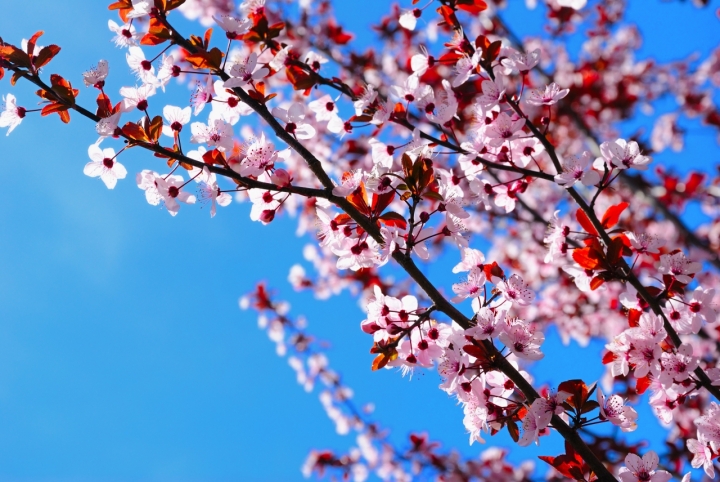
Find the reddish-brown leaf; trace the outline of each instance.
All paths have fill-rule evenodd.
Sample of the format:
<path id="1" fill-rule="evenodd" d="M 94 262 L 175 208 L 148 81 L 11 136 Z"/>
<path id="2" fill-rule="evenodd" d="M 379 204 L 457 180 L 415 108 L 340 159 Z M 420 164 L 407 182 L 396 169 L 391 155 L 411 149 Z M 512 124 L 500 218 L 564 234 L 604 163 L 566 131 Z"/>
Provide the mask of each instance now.
<path id="1" fill-rule="evenodd" d="M 382 223 L 389 226 L 394 226 L 404 230 L 407 228 L 407 221 L 403 216 L 398 213 L 392 211 L 383 214 L 378 218 Z"/>
<path id="2" fill-rule="evenodd" d="M 185 59 L 187 61 L 196 68 L 201 69 L 210 69 L 219 70 L 224 54 L 216 47 L 215 47 L 209 51 L 200 51 L 194 54 L 187 55 Z"/>
<path id="3" fill-rule="evenodd" d="M 628 312 L 628 323 L 631 328 L 638 327 L 639 325 L 639 320 L 642 314 L 642 311 L 635 309 L 630 309 Z"/>
<path id="4" fill-rule="evenodd" d="M 599 234 L 595 228 L 586 213 L 581 209 L 577 209 L 576 216 L 577 220 L 585 231 L 590 234 L 596 236 Z"/>
<path id="5" fill-rule="evenodd" d="M 518 442 L 519 438 L 519 430 L 518 426 L 516 422 L 510 419 L 507 423 L 507 428 L 510 435 L 514 442 Z"/>
<path id="6" fill-rule="evenodd" d="M 359 186 L 348 197 L 347 195 L 347 200 L 354 206 L 363 214 L 367 216 L 371 215 L 371 211 L 368 205 L 367 193 L 365 189 L 364 183 L 361 182 Z M 346 175 L 344 173 L 343 177 Z"/>
<path id="7" fill-rule="evenodd" d="M 437 9 L 437 12 L 442 16 L 445 23 L 451 27 L 454 28 L 459 26 L 459 22 L 452 8 L 448 6 L 444 5 Z"/>
<path id="8" fill-rule="evenodd" d="M 141 142 L 150 142 L 146 132 L 141 126 L 137 124 L 132 122 L 128 122 L 122 129 L 122 133 L 127 136 L 131 140 Z"/>
<path id="9" fill-rule="evenodd" d="M 635 389 L 638 395 L 641 395 L 650 387 L 651 383 L 649 376 L 644 377 L 636 379 L 636 387 Z"/>
<path id="10" fill-rule="evenodd" d="M 221 165 L 225 165 L 225 158 L 223 153 L 216 149 L 212 149 L 214 150 L 208 151 L 204 154 L 203 154 L 202 158 L 205 163 L 211 165 L 216 164 Z"/>
<path id="11" fill-rule="evenodd" d="M 608 351 L 603 355 L 602 362 L 602 363 L 606 365 L 613 362 L 616 358 L 614 353 L 610 351 Z"/>
<path id="12" fill-rule="evenodd" d="M 0 46 L 0 58 L 6 59 L 11 63 L 24 68 L 31 69 L 32 67 L 32 62 L 30 56 L 24 51 L 11 45 Z"/>
<path id="13" fill-rule="evenodd" d="M 487 9 L 487 5 L 485 1 L 481 0 L 457 0 L 456 5 L 458 9 L 466 11 L 472 14 L 478 14 Z"/>
<path id="14" fill-rule="evenodd" d="M 98 117 L 103 118 L 109 117 L 113 113 L 113 109 L 112 104 L 108 96 L 104 92 L 100 92 L 96 100 L 98 107 L 96 114 Z"/>
<path id="15" fill-rule="evenodd" d="M 33 61 L 33 65 L 36 70 L 41 68 L 51 61 L 60 51 L 62 49 L 56 45 L 49 45 L 44 47 L 43 47 Z"/>
<path id="16" fill-rule="evenodd" d="M 161 116 L 155 116 L 151 121 L 149 125 L 148 134 L 149 139 L 154 143 L 157 143 L 161 134 L 163 125 L 163 120 Z"/>
<path id="17" fill-rule="evenodd" d="M 582 248 L 574 249 L 572 253 L 572 258 L 577 263 L 584 269 L 595 270 L 600 264 L 600 257 L 598 252 L 592 247 Z"/>
<path id="18" fill-rule="evenodd" d="M 504 272 L 497 262 L 493 261 L 492 263 L 483 265 L 483 270 L 488 280 L 494 277 L 501 278 L 505 278 Z"/>
<path id="19" fill-rule="evenodd" d="M 299 67 L 294 65 L 291 65 L 286 68 L 286 75 L 288 79 L 292 84 L 295 90 L 304 90 L 312 87 L 316 84 L 315 78 L 316 76 Z"/>
<path id="20" fill-rule="evenodd" d="M 610 229 L 618 223 L 619 218 L 623 211 L 627 208 L 629 204 L 627 202 L 623 202 L 616 205 L 609 207 L 603 216 L 601 222 L 602 226 L 606 229 Z"/>
<path id="21" fill-rule="evenodd" d="M 589 285 L 590 289 L 593 291 L 595 290 L 604 284 L 605 280 L 600 276 L 596 276 L 594 277 L 593 277 Z"/>
<path id="22" fill-rule="evenodd" d="M 172 10 L 177 8 L 186 2 L 186 0 L 167 0 L 166 8 L 165 11 L 168 12 Z"/>
<path id="23" fill-rule="evenodd" d="M 389 205 L 395 197 L 395 192 L 391 190 L 385 193 L 378 195 L 373 193 L 371 208 L 373 214 L 379 214 L 383 212 Z"/>
<path id="24" fill-rule="evenodd" d="M 43 31 L 38 31 L 28 40 L 26 48 L 26 52 L 28 56 L 32 57 L 34 52 L 37 41 L 44 33 Z"/>
<path id="25" fill-rule="evenodd" d="M 41 111 L 41 116 L 45 116 L 49 115 L 53 113 L 58 113 L 64 111 L 66 111 L 69 107 L 63 104 L 57 102 L 53 102 L 44 106 Z"/>
<path id="26" fill-rule="evenodd" d="M 586 384 L 581 379 L 575 379 L 562 382 L 558 387 L 558 392 L 562 391 L 571 394 L 566 400 L 566 403 L 575 408 L 575 409 L 579 414 L 589 395 L 589 390 Z"/>

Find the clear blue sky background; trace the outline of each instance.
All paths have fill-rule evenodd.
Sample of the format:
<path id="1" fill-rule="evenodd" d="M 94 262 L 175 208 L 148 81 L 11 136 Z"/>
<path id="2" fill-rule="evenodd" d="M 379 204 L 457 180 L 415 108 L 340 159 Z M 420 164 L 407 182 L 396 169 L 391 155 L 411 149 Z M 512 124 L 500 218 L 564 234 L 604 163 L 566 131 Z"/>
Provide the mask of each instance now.
<path id="1" fill-rule="evenodd" d="M 316 398 L 299 388 L 285 360 L 277 357 L 264 332 L 257 329 L 254 313 L 238 311 L 237 298 L 265 278 L 309 320 L 312 333 L 333 343 L 328 357 L 355 391 L 358 403 L 376 402 L 375 419 L 392 430 L 396 440 L 402 440 L 410 430 L 428 431 L 448 447 L 456 446 L 466 455 L 476 454 L 485 447 L 468 447 L 459 407 L 437 389 L 436 375 L 415 376 L 411 382 L 392 371 L 370 372 L 369 340 L 358 328 L 363 315 L 349 296 L 318 304 L 311 296 L 294 294 L 285 280 L 290 266 L 300 258 L 304 241 L 294 241 L 294 223 L 285 219 L 265 227 L 249 221 L 247 205 L 233 205 L 211 220 L 207 209 L 183 206 L 176 219 L 147 203 L 133 181 L 134 173 L 158 162 L 140 152 L 122 156 L 131 176 L 109 192 L 100 181 L 82 175 L 88 145 L 96 140 L 92 123 L 74 114 L 72 124 L 64 126 L 54 117 L 29 116 L 9 137 L 0 140 L 0 480 L 34 481 L 129 480 L 147 481 L 184 480 L 300 481 L 299 468 L 310 448 L 347 448 L 353 440 L 337 436 Z M 121 85 L 132 85 L 122 51 L 112 46 L 106 24 L 116 14 L 106 11 L 106 1 L 12 1 L 3 2 L 0 36 L 15 44 L 40 29 L 47 31 L 39 44 L 58 43 L 64 48 L 46 73 L 59 72 L 83 90 L 78 101 L 92 106 L 94 92 L 81 86 L 81 73 L 102 58 L 110 60 L 112 95 Z M 720 21 L 710 12 L 683 3 L 633 1 L 629 16 L 638 22 L 646 40 L 640 55 L 654 54 L 661 61 L 680 58 L 692 51 L 706 52 L 720 41 Z M 559 381 L 548 375 L 561 366 L 564 378 L 596 379 L 601 371 L 597 358 L 602 344 L 592 345 L 590 357 L 574 346 L 564 348 L 552 335 L 546 345 L 547 356 L 534 372 L 539 380 Z M 367 26 L 388 9 L 385 0 L 339 2 L 338 19 L 368 44 Z M 702 134 L 690 139 L 693 150 L 681 158 L 717 162 L 717 146 L 712 135 Z M 523 34 L 539 32 L 539 17 L 518 8 L 504 15 Z M 560 452 L 560 437 L 544 438 L 540 450 L 513 450 L 513 460 Z M 22 84 L 12 89 L 6 79 L 0 83 L 0 93 L 15 93 L 21 105 L 31 108 L 36 101 L 33 88 Z M 454 279 L 435 265 L 427 271 L 447 285 Z M 184 105 L 188 97 L 183 88 L 170 87 L 180 93 L 164 102 Z M 686 170 L 672 154 L 657 159 Z M 643 422 L 654 423 L 651 413 L 642 411 Z M 501 435 L 490 442 L 508 443 Z"/>

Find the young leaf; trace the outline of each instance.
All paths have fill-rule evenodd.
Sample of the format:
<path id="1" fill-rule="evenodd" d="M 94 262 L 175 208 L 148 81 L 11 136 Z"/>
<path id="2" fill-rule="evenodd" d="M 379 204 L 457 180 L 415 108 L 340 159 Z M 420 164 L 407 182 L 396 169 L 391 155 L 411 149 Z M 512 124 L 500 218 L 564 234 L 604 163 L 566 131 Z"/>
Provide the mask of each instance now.
<path id="1" fill-rule="evenodd" d="M 607 229 L 611 228 L 617 224 L 619 220 L 619 217 L 622 213 L 629 205 L 627 202 L 623 202 L 616 205 L 609 207 L 603 216 L 601 223 L 603 228 Z"/>

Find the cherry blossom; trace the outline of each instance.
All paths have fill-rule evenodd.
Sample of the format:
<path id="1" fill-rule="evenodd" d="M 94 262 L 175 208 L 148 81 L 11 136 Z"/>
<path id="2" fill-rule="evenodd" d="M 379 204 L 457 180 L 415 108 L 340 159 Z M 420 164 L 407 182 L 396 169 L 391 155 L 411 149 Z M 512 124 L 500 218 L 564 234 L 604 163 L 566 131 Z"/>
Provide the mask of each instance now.
<path id="1" fill-rule="evenodd" d="M 501 112 L 498 116 L 487 129 L 486 133 L 487 137 L 491 139 L 489 143 L 494 146 L 499 146 L 506 142 L 517 138 L 522 133 L 522 129 L 525 124 L 525 120 L 521 118 L 512 120 L 508 114 Z"/>
<path id="2" fill-rule="evenodd" d="M 533 105 L 552 105 L 556 103 L 561 99 L 567 96 L 569 89 L 562 89 L 553 82 L 546 86 L 544 90 L 536 89 L 530 90 L 526 102 Z"/>
<path id="3" fill-rule="evenodd" d="M 540 61 L 540 49 L 536 49 L 528 53 L 523 53 L 512 50 L 508 58 L 502 60 L 502 65 L 513 72 L 519 72 L 521 73 L 526 72 L 534 68 Z"/>
<path id="4" fill-rule="evenodd" d="M 572 187 L 579 181 L 586 186 L 593 186 L 600 182 L 601 178 L 600 174 L 592 169 L 593 158 L 589 152 L 585 151 L 580 156 L 574 156 L 564 159 L 562 164 L 563 172 L 556 175 L 555 180 L 558 184 L 566 188 Z"/>
<path id="5" fill-rule="evenodd" d="M 174 217 L 178 212 L 180 207 L 179 201 L 188 204 L 194 204 L 197 198 L 183 189 L 185 183 L 181 175 L 170 175 L 165 177 L 155 176 L 155 184 L 158 192 L 161 197 L 168 212 Z"/>
<path id="6" fill-rule="evenodd" d="M 166 136 L 175 138 L 182 130 L 183 126 L 190 121 L 192 112 L 190 107 L 180 108 L 181 107 L 167 105 L 163 109 L 163 116 L 167 123 L 163 125 L 162 132 Z"/>
<path id="7" fill-rule="evenodd" d="M 97 65 L 97 66 L 83 73 L 83 81 L 86 87 L 93 86 L 100 88 L 104 85 L 104 82 L 108 75 L 109 71 L 109 66 L 107 60 L 100 60 Z"/>
<path id="8" fill-rule="evenodd" d="M 505 299 L 509 302 L 523 306 L 530 304 L 535 297 L 534 293 L 518 274 L 513 274 L 509 279 L 499 282 L 497 288 Z"/>
<path id="9" fill-rule="evenodd" d="M 545 338 L 544 334 L 538 331 L 534 331 L 524 322 L 518 319 L 514 319 L 507 322 L 508 328 L 498 336 L 499 340 L 515 355 L 519 358 L 530 360 L 538 360 L 544 357 L 544 354 L 540 351 L 540 347 Z"/>
<path id="10" fill-rule="evenodd" d="M 263 67 L 258 69 L 257 67 L 258 55 L 254 52 L 244 59 L 238 60 L 232 63 L 228 72 L 231 78 L 224 82 L 224 88 L 232 88 L 245 86 L 247 83 L 264 78 L 269 73 L 269 69 Z"/>
<path id="11" fill-rule="evenodd" d="M 597 387 L 597 399 L 602 417 L 608 420 L 614 425 L 620 427 L 623 432 L 630 432 L 636 430 L 637 426 L 636 422 L 638 415 L 634 409 L 626 405 L 623 399 L 618 395 L 613 395 L 608 398 L 605 397 L 600 387 Z"/>
<path id="12" fill-rule="evenodd" d="M 133 9 L 127 13 L 127 18 L 137 18 L 145 16 L 150 14 L 151 9 L 154 5 L 148 0 L 132 0 L 132 5 Z"/>
<path id="13" fill-rule="evenodd" d="M 620 468 L 619 477 L 622 482 L 642 482 L 646 481 L 653 482 L 665 482 L 671 479 L 671 474 L 664 470 L 656 470 L 658 465 L 659 459 L 657 455 L 654 451 L 649 451 L 641 458 L 635 454 L 629 453 L 625 459 L 625 467 Z"/>
<path id="14" fill-rule="evenodd" d="M 191 128 L 192 136 L 189 142 L 196 143 L 204 143 L 210 146 L 214 146 L 223 151 L 228 151 L 232 150 L 233 144 L 233 136 L 232 126 L 228 123 L 221 119 L 210 119 L 208 124 L 197 122 L 191 124 Z"/>
<path id="15" fill-rule="evenodd" d="M 229 205 L 233 198 L 226 192 L 221 191 L 217 183 L 216 176 L 214 173 L 210 173 L 206 180 L 201 182 L 200 187 L 200 194 L 199 196 L 200 202 L 211 202 L 210 216 L 214 217 L 216 213 L 217 205 L 224 207 Z"/>
<path id="16" fill-rule="evenodd" d="M 532 403 L 527 412 L 522 424 L 522 435 L 518 441 L 518 445 L 523 446 L 527 446 L 534 442 L 539 445 L 539 438 L 540 432 L 548 426 L 552 418 L 553 412 L 550 408 L 547 400 L 543 398 L 537 398 Z"/>
<path id="17" fill-rule="evenodd" d="M 0 113 L 0 127 L 9 127 L 6 136 L 10 134 L 22 121 L 26 114 L 26 109 L 17 105 L 15 96 L 11 94 L 7 94 L 6 96 L 3 96 L 4 107 L 2 113 Z"/>
<path id="18" fill-rule="evenodd" d="M 692 277 L 688 275 L 693 275 L 701 269 L 700 263 L 691 261 L 681 252 L 679 252 L 672 254 L 664 254 L 660 256 L 660 262 L 658 266 L 658 270 L 663 273 L 673 276 L 678 281 L 685 284 L 690 283 L 692 279 Z"/>
<path id="19" fill-rule="evenodd" d="M 267 170 L 272 168 L 277 158 L 278 154 L 274 147 L 273 143 L 266 139 L 264 133 L 258 138 L 254 138 L 242 146 L 242 153 L 244 157 L 238 170 L 242 176 L 258 176 Z"/>
<path id="20" fill-rule="evenodd" d="M 236 39 L 246 32 L 252 26 L 252 22 L 250 20 L 245 18 L 241 19 L 236 18 L 229 15 L 218 15 L 213 17 L 213 19 L 226 33 L 227 38 L 232 40 Z"/>
<path id="21" fill-rule="evenodd" d="M 108 28 L 117 35 L 111 40 L 119 47 L 128 47 L 137 45 L 142 35 L 136 32 L 135 26 L 130 23 L 119 25 L 114 20 L 108 20 Z"/>
<path id="22" fill-rule="evenodd" d="M 145 84 L 157 84 L 158 80 L 155 74 L 155 69 L 151 62 L 145 58 L 145 54 L 141 48 L 137 46 L 130 46 L 126 55 L 126 59 L 132 71 L 136 74 L 137 78 Z"/>
<path id="23" fill-rule="evenodd" d="M 651 159 L 647 156 L 640 154 L 640 150 L 637 142 L 633 141 L 628 142 L 623 139 L 617 139 L 616 141 L 608 142 L 604 142 L 600 147 L 602 157 L 613 166 L 619 169 L 636 168 L 634 169 L 645 170 Z"/>
<path id="24" fill-rule="evenodd" d="M 101 149 L 98 144 L 91 144 L 88 149 L 88 155 L 92 161 L 86 164 L 83 171 L 86 176 L 93 177 L 100 177 L 108 189 L 114 189 L 118 179 L 124 179 L 127 174 L 125 167 L 115 160 L 116 156 L 114 149 L 110 148 Z"/>
<path id="25" fill-rule="evenodd" d="M 417 19 L 422 15 L 422 10 L 418 8 L 414 8 L 416 9 L 409 10 L 400 15 L 398 22 L 402 27 L 406 29 L 412 31 L 416 29 Z"/>
<path id="26" fill-rule="evenodd" d="M 287 109 L 280 107 L 276 107 L 272 109 L 272 114 L 282 120 L 286 123 L 286 131 L 292 134 L 298 139 L 305 140 L 313 138 L 316 133 L 315 129 L 306 119 L 305 108 L 302 104 L 295 102 L 290 105 Z"/>
<path id="27" fill-rule="evenodd" d="M 344 122 L 340 119 L 335 101 L 328 94 L 308 103 L 308 107 L 315 113 L 316 119 L 319 122 L 327 121 L 327 129 L 331 132 L 336 134 L 342 132 L 344 129 Z"/>
<path id="28" fill-rule="evenodd" d="M 148 98 L 156 94 L 156 87 L 150 84 L 146 84 L 139 87 L 124 87 L 120 89 L 120 93 L 123 98 L 121 106 L 121 112 L 128 112 L 136 108 L 141 111 L 146 111 L 148 107 Z"/>
<path id="29" fill-rule="evenodd" d="M 629 231 L 626 235 L 636 253 L 642 253 L 655 254 L 659 253 L 659 250 L 666 242 L 660 237 L 644 233 L 636 234 Z"/>

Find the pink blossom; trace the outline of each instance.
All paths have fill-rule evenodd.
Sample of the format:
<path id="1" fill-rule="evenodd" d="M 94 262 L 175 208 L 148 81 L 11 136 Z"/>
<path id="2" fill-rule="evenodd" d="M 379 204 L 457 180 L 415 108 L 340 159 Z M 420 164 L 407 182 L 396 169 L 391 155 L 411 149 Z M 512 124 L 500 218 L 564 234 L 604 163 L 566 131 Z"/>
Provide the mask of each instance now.
<path id="1" fill-rule="evenodd" d="M 646 253 L 655 254 L 659 253 L 659 248 L 665 245 L 665 241 L 657 236 L 643 233 L 637 235 L 629 231 L 626 235 L 636 253 Z"/>
<path id="2" fill-rule="evenodd" d="M 536 49 L 528 53 L 523 53 L 513 50 L 510 53 L 509 57 L 502 60 L 502 65 L 513 72 L 518 72 L 522 73 L 530 70 L 538 64 L 540 60 L 540 49 Z"/>
<path id="3" fill-rule="evenodd" d="M 637 142 L 633 141 L 628 142 L 623 139 L 605 142 L 601 144 L 600 148 L 602 156 L 605 160 L 613 166 L 619 169 L 626 169 L 632 167 L 641 170 L 645 170 L 651 159 L 647 156 L 641 155 Z"/>
<path id="4" fill-rule="evenodd" d="M 93 177 L 100 177 L 108 189 L 113 189 L 117 183 L 117 179 L 124 179 L 127 174 L 125 167 L 115 160 L 116 156 L 115 151 L 111 148 L 101 149 L 98 144 L 92 144 L 88 149 L 88 154 L 92 161 L 86 164 L 83 171 L 86 176 Z"/>
<path id="5" fill-rule="evenodd" d="M 561 89 L 554 82 L 546 86 L 544 90 L 536 89 L 530 90 L 527 99 L 527 103 L 534 105 L 552 105 L 556 103 L 561 99 L 567 96 L 569 89 Z"/>
<path id="6" fill-rule="evenodd" d="M 671 474 L 664 470 L 656 470 L 658 465 L 659 460 L 657 454 L 653 451 L 648 451 L 641 459 L 638 455 L 630 453 L 625 458 L 625 467 L 620 468 L 619 477 L 622 482 L 665 482 L 671 479 Z"/>
<path id="7" fill-rule="evenodd" d="M 257 69 L 257 63 L 258 57 L 257 53 L 253 52 L 244 59 L 239 60 L 231 64 L 228 74 L 232 77 L 223 83 L 225 88 L 232 88 L 245 86 L 246 84 L 263 78 L 269 74 L 269 69 L 264 67 Z"/>
<path id="8" fill-rule="evenodd" d="M 325 95 L 320 98 L 313 101 L 309 102 L 308 107 L 315 113 L 316 119 L 319 122 L 327 121 L 327 128 L 330 132 L 338 134 L 344 130 L 344 122 L 340 119 L 335 101 L 329 95 Z"/>
<path id="9" fill-rule="evenodd" d="M 522 422 L 522 434 L 517 444 L 523 447 L 530 445 L 533 441 L 538 445 L 540 432 L 548 426 L 552 418 L 553 412 L 550 408 L 547 400 L 543 398 L 536 398 L 529 408 Z"/>
<path id="10" fill-rule="evenodd" d="M 593 159 L 588 151 L 584 151 L 581 155 L 573 156 L 564 159 L 562 165 L 563 171 L 555 176 L 555 181 L 560 185 L 566 188 L 572 187 L 579 181 L 586 186 L 592 186 L 597 184 L 601 181 L 601 177 L 599 173 L 592 169 L 592 165 Z"/>
<path id="11" fill-rule="evenodd" d="M 658 270 L 662 273 L 667 274 L 672 276 L 681 283 L 686 284 L 691 283 L 692 277 L 688 275 L 693 275 L 699 271 L 702 267 L 700 263 L 691 261 L 681 252 L 677 252 L 673 254 L 667 254 L 661 255 Z"/>
<path id="12" fill-rule="evenodd" d="M 109 72 L 108 63 L 106 60 L 100 60 L 97 66 L 83 73 L 83 81 L 86 87 L 93 86 L 97 86 L 101 87 L 104 85 L 104 81 L 107 77 Z"/>
<path id="13" fill-rule="evenodd" d="M 151 62 L 147 60 L 142 49 L 137 46 L 130 46 L 126 55 L 127 62 L 133 72 L 136 74 L 137 78 L 143 82 L 143 84 L 157 84 L 157 78 L 155 74 L 155 70 Z"/>
<path id="14" fill-rule="evenodd" d="M 221 15 L 213 16 L 213 20 L 225 31 L 227 38 L 232 40 L 237 38 L 247 32 L 252 25 L 252 22 L 246 18 L 240 19 L 227 15 Z"/>
<path id="15" fill-rule="evenodd" d="M 121 26 L 112 20 L 108 20 L 108 28 L 117 35 L 111 40 L 119 47 L 127 47 L 137 45 L 142 36 L 136 32 L 135 26 L 130 23 Z"/>
<path id="16" fill-rule="evenodd" d="M 533 332 L 525 322 L 516 319 L 508 322 L 508 328 L 498 336 L 499 340 L 515 355 L 519 358 L 530 360 L 538 360 L 544 357 L 544 354 L 540 351 L 540 347 L 545 338 L 543 333 L 539 331 Z"/>
<path id="17" fill-rule="evenodd" d="M 5 104 L 2 113 L 0 113 L 0 127 L 9 127 L 8 131 L 5 135 L 9 135 L 22 121 L 26 114 L 26 109 L 22 107 L 17 106 L 16 99 L 13 94 L 8 94 L 2 98 Z"/>
<path id="18" fill-rule="evenodd" d="M 535 297 L 534 293 L 518 274 L 513 274 L 509 279 L 502 281 L 497 285 L 497 289 L 500 291 L 504 298 L 512 303 L 522 306 L 529 305 Z"/>
<path id="19" fill-rule="evenodd" d="M 618 395 L 613 395 L 608 398 L 606 398 L 601 389 L 597 386 L 597 400 L 599 405 L 601 416 L 609 421 L 614 425 L 620 427 L 623 432 L 629 432 L 634 431 L 637 427 L 636 421 L 638 416 L 637 412 L 630 407 L 624 404 L 624 400 Z"/>
<path id="20" fill-rule="evenodd" d="M 525 124 L 525 119 L 521 118 L 513 120 L 505 112 L 498 114 L 498 116 L 487 129 L 486 132 L 487 137 L 491 139 L 490 144 L 494 146 L 499 146 L 506 142 L 517 138 L 522 133 L 522 129 Z"/>
<path id="21" fill-rule="evenodd" d="M 163 116 L 166 122 L 162 128 L 162 133 L 165 135 L 173 138 L 181 132 L 184 125 L 188 123 L 190 120 L 192 112 L 190 106 L 180 109 L 182 108 L 168 105 L 163 108 Z"/>
<path id="22" fill-rule="evenodd" d="M 191 128 L 192 136 L 189 142 L 196 143 L 203 143 L 209 146 L 215 146 L 221 151 L 231 151 L 233 147 L 233 131 L 231 125 L 221 119 L 210 119 L 208 125 L 198 122 L 192 123 Z"/>
<path id="23" fill-rule="evenodd" d="M 136 108 L 141 111 L 145 112 L 148 107 L 148 98 L 156 94 L 156 89 L 154 85 L 146 84 L 139 87 L 124 87 L 120 89 L 120 93 L 123 98 L 120 111 L 124 113 L 132 110 Z"/>

